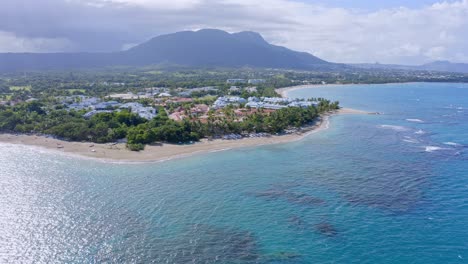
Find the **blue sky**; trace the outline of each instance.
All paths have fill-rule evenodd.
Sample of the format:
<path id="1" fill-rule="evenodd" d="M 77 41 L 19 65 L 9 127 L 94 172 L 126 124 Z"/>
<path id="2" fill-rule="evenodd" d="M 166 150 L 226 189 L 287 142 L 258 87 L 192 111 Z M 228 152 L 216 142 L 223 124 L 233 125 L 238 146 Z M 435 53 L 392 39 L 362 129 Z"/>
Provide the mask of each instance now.
<path id="1" fill-rule="evenodd" d="M 248 30 L 258 32 L 269 42 L 296 50 L 305 51 L 329 61 L 350 63 L 369 62 L 408 64 L 420 64 L 440 60 L 468 63 L 468 0 L 414 0 L 408 1 L 398 0 L 388 1 L 364 0 L 182 0 L 0 0 L 0 52 L 64 52 L 87 51 L 118 51 L 143 42 L 155 36 L 185 30 L 196 30 L 204 28 L 215 28 L 233 32 Z"/>

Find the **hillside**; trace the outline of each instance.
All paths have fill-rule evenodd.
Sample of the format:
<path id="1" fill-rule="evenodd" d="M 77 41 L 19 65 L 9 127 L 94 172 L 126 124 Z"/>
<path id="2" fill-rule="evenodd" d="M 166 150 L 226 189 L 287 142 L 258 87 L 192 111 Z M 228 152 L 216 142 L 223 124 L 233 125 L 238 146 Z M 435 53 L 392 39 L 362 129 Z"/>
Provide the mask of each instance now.
<path id="1" fill-rule="evenodd" d="M 163 64 L 196 67 L 240 67 L 244 66 L 264 68 L 298 69 L 307 70 L 324 70 L 341 69 L 347 67 L 341 64 L 330 63 L 320 59 L 308 53 L 294 51 L 283 47 L 272 45 L 265 41 L 260 34 L 253 32 L 228 33 L 220 30 L 206 29 L 197 31 L 187 31 L 158 36 L 126 51 L 103 53 L 6 53 L 0 54 L 0 72 L 20 71 L 88 68 L 96 68 L 114 66 L 139 66 Z"/>

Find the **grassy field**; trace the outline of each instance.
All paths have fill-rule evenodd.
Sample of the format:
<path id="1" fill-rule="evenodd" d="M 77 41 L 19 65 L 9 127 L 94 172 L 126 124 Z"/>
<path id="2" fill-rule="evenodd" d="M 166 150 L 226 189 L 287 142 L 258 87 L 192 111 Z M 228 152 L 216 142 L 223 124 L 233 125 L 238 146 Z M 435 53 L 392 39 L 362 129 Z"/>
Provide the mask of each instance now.
<path id="1" fill-rule="evenodd" d="M 177 72 L 173 74 L 174 77 L 181 78 L 193 78 L 198 76 L 198 74 L 190 73 L 183 73 Z"/>
<path id="2" fill-rule="evenodd" d="M 0 94 L 0 101 L 4 100 L 7 101 L 11 100 L 12 96 L 13 95 L 7 94 Z"/>
<path id="3" fill-rule="evenodd" d="M 152 71 L 148 71 L 144 73 L 150 74 L 159 75 L 163 73 L 162 71 L 158 71 L 154 70 Z"/>
<path id="4" fill-rule="evenodd" d="M 84 93 L 87 91 L 84 89 L 67 89 L 67 91 L 71 92 L 69 93 L 78 92 Z"/>
<path id="5" fill-rule="evenodd" d="M 11 86 L 9 87 L 10 91 L 20 91 L 24 90 L 27 91 L 31 91 L 31 87 L 32 88 L 29 84 L 29 86 Z"/>

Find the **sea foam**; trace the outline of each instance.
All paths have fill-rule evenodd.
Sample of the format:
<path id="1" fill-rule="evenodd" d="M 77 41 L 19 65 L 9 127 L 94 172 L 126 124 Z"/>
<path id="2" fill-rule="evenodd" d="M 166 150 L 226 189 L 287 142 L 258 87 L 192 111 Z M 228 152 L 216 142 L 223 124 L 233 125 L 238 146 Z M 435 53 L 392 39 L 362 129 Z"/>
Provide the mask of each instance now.
<path id="1" fill-rule="evenodd" d="M 411 119 L 406 119 L 406 121 L 410 122 L 423 123 L 424 121 L 420 119 L 415 119 L 409 118 Z"/>
<path id="2" fill-rule="evenodd" d="M 405 142 L 415 144 L 419 143 L 420 142 L 416 139 L 412 138 L 408 136 L 405 136 L 403 140 Z"/>
<path id="3" fill-rule="evenodd" d="M 425 146 L 425 151 L 427 152 L 431 152 L 443 150 L 447 150 L 447 148 L 444 148 L 436 146 Z"/>
<path id="4" fill-rule="evenodd" d="M 463 146 L 461 144 L 453 142 L 444 142 L 443 144 L 451 146 L 459 146 L 457 147 Z"/>
<path id="5" fill-rule="evenodd" d="M 413 133 L 420 135 L 426 134 L 426 132 L 420 129 L 421 130 L 419 130 Z"/>
<path id="6" fill-rule="evenodd" d="M 410 129 L 408 128 L 403 126 L 391 125 L 381 125 L 378 127 L 385 129 L 390 129 L 395 131 L 404 132 L 402 131 L 407 131 Z"/>

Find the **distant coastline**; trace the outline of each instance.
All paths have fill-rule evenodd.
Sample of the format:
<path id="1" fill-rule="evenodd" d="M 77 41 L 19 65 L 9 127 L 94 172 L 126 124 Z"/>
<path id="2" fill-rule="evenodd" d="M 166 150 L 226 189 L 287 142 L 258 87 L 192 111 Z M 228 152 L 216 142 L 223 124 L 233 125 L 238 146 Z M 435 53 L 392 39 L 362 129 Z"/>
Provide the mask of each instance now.
<path id="1" fill-rule="evenodd" d="M 425 83 L 430 84 L 439 83 L 437 82 L 420 82 L 410 81 L 408 82 L 399 82 L 377 83 L 357 83 L 335 84 L 306 84 L 287 87 L 284 87 L 275 89 L 275 91 L 283 97 L 288 97 L 289 92 L 296 91 L 294 90 L 309 89 L 313 89 L 327 87 L 343 87 L 359 85 L 359 86 L 376 85 L 398 85 L 396 84 L 405 85 L 419 83 Z M 449 83 L 453 83 L 464 84 L 467 82 L 446 82 Z"/>
<path id="2" fill-rule="evenodd" d="M 283 97 L 288 97 L 288 93 L 296 90 L 305 89 L 312 89 L 325 87 L 330 86 L 343 86 L 356 85 L 354 84 L 308 84 L 306 85 L 299 85 L 287 87 L 279 88 L 275 89 L 275 91 Z"/>
<path id="3" fill-rule="evenodd" d="M 402 83 L 395 82 L 391 82 L 389 83 L 383 83 L 379 84 L 369 83 L 359 83 L 339 84 L 308 84 L 285 87 L 275 89 L 275 91 L 283 97 L 288 97 L 288 93 L 296 90 L 307 89 L 313 89 L 327 87 L 342 87 L 358 85 L 384 85 L 403 84 L 407 84 L 416 83 L 414 82 L 400 82 Z"/>
<path id="4" fill-rule="evenodd" d="M 16 144 L 38 147 L 69 155 L 96 159 L 108 162 L 121 162 L 125 163 L 142 162 L 160 162 L 192 156 L 196 154 L 215 152 L 239 148 L 294 142 L 302 139 L 308 135 L 325 130 L 329 127 L 329 118 L 335 115 L 358 114 L 373 114 L 363 111 L 346 108 L 340 110 L 325 114 L 318 118 L 315 124 L 301 128 L 297 133 L 281 135 L 273 135 L 269 137 L 251 138 L 245 138 L 237 140 L 225 140 L 221 139 L 209 140 L 205 139 L 190 145 L 163 144 L 157 145 L 148 145 L 144 150 L 139 152 L 131 151 L 126 148 L 124 143 L 114 144 L 99 144 L 87 142 L 73 142 L 65 141 L 43 136 L 27 135 L 0 134 L 0 143 Z"/>

